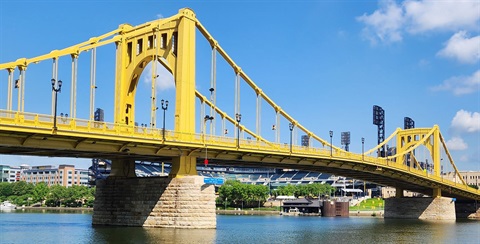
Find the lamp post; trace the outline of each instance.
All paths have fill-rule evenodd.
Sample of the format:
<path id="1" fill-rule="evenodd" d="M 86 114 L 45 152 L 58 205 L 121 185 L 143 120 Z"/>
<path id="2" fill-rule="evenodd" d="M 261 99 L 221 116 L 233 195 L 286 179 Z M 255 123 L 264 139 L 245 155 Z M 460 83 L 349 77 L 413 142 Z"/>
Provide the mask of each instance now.
<path id="1" fill-rule="evenodd" d="M 163 127 L 162 131 L 163 141 L 165 141 L 165 113 L 168 108 L 168 102 L 169 104 L 168 100 L 166 100 L 162 99 L 161 102 L 161 107 L 163 111 Z"/>
<path id="2" fill-rule="evenodd" d="M 57 112 L 57 102 L 58 92 L 61 92 L 62 81 L 60 80 L 58 80 L 58 83 L 55 79 L 51 79 L 52 89 L 53 92 L 55 92 L 55 95 L 54 100 L 55 98 L 54 107 L 54 121 L 53 130 L 56 131 L 57 129 L 57 118 L 56 120 Z"/>
<path id="3" fill-rule="evenodd" d="M 331 130 L 329 131 L 330 141 L 330 147 L 331 151 L 330 149 L 331 155 L 330 155 L 332 158 L 333 154 L 333 147 L 332 143 L 333 135 L 333 131 Z"/>
<path id="4" fill-rule="evenodd" d="M 237 148 L 239 148 L 239 144 L 240 130 L 241 114 L 237 113 L 235 115 L 237 123 L 238 123 L 237 126 Z M 243 205 L 243 202 L 242 203 Z"/>
<path id="5" fill-rule="evenodd" d="M 292 133 L 294 128 L 294 124 L 293 123 L 289 123 L 290 137 L 290 153 L 292 153 Z"/>
<path id="6" fill-rule="evenodd" d="M 204 117 L 204 121 L 203 132 L 205 136 L 206 133 L 206 123 L 209 119 L 211 121 L 215 118 L 212 116 L 207 115 Z"/>
<path id="7" fill-rule="evenodd" d="M 60 116 L 63 123 L 65 124 L 68 119 L 68 113 L 65 114 L 61 113 L 60 112 Z"/>
<path id="8" fill-rule="evenodd" d="M 364 146 L 365 138 L 363 137 L 361 138 L 362 146 L 362 161 L 364 161 Z"/>

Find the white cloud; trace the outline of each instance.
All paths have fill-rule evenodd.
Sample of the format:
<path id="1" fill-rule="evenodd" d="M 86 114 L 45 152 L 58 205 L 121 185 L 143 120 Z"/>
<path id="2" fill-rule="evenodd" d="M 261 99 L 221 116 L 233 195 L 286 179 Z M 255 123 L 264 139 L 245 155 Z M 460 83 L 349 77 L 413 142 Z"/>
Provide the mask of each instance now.
<path id="1" fill-rule="evenodd" d="M 441 91 L 443 90 L 452 91 L 455 96 L 463 95 L 472 93 L 476 92 L 480 90 L 480 70 L 478 70 L 470 76 L 460 76 L 452 77 L 446 80 L 440 85 L 431 88 L 434 91 Z"/>
<path id="2" fill-rule="evenodd" d="M 380 9 L 376 11 L 370 15 L 364 14 L 356 19 L 359 21 L 365 23 L 366 26 L 363 30 L 365 37 L 375 44 L 378 39 L 385 42 L 396 42 L 402 40 L 401 29 L 404 21 L 402 8 L 393 1 L 391 0 L 384 0 L 380 2 Z"/>
<path id="3" fill-rule="evenodd" d="M 158 90 L 163 91 L 175 88 L 175 84 L 173 76 L 164 66 L 157 62 L 156 71 L 156 75 L 157 73 L 158 77 L 156 77 L 156 85 Z M 148 84 L 151 84 L 152 80 L 152 63 L 149 63 L 145 68 L 143 72 L 145 74 L 144 77 L 144 82 Z"/>
<path id="4" fill-rule="evenodd" d="M 447 148 L 450 150 L 455 150 L 459 151 L 461 150 L 465 150 L 469 147 L 468 146 L 464 141 L 462 138 L 458 137 L 454 137 L 452 138 L 446 142 Z"/>
<path id="5" fill-rule="evenodd" d="M 403 3 L 405 11 L 405 15 L 409 20 L 409 25 L 408 29 L 413 33 L 416 33 L 435 30 L 451 30 L 455 31 L 459 29 L 474 29 L 478 28 L 477 24 L 480 19 L 480 1 L 431 1 L 425 0 L 421 1 L 413 0 L 408 0 Z"/>
<path id="6" fill-rule="evenodd" d="M 158 19 L 162 19 L 165 17 L 161 14 L 156 14 L 156 18 Z"/>
<path id="7" fill-rule="evenodd" d="M 466 111 L 462 109 L 462 110 L 458 111 L 453 119 L 452 118 L 451 126 L 455 131 L 462 132 L 466 132 L 471 133 L 475 132 L 480 131 L 480 113 L 476 112 L 472 112 Z"/>
<path id="8" fill-rule="evenodd" d="M 419 0 L 407 0 L 400 3 L 399 4 L 392 0 L 379 0 L 379 8 L 369 15 L 365 13 L 361 16 L 357 17 L 357 21 L 362 22 L 366 25 L 363 31 L 364 36 L 373 43 L 380 41 L 388 43 L 402 41 L 403 32 L 408 32 L 412 34 L 419 34 L 431 31 L 447 31 L 472 30 L 479 31 L 480 13 L 479 15 L 480 1 L 441 1 Z"/>
<path id="9" fill-rule="evenodd" d="M 456 33 L 450 38 L 446 44 L 444 49 L 440 50 L 437 55 L 449 58 L 453 58 L 458 60 L 464 63 L 474 63 L 480 59 L 480 36 L 477 36 L 469 38 L 469 37 L 466 31 L 461 31 Z"/>

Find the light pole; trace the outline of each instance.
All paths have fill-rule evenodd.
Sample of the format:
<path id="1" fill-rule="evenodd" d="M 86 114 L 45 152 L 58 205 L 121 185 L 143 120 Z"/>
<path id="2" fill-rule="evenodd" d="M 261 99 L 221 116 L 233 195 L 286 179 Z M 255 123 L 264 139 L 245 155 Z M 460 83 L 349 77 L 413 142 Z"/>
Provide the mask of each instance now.
<path id="1" fill-rule="evenodd" d="M 161 100 L 161 105 L 163 112 L 163 127 L 162 131 L 163 141 L 165 141 L 165 113 L 168 108 L 168 102 L 169 104 L 168 100 L 161 99 L 163 100 Z"/>
<path id="2" fill-rule="evenodd" d="M 215 118 L 212 116 L 207 115 L 204 117 L 204 121 L 203 132 L 205 136 L 206 132 L 206 124 L 207 120 L 213 121 L 212 120 Z"/>
<path id="3" fill-rule="evenodd" d="M 289 122 L 290 137 L 290 153 L 292 153 L 292 133 L 294 128 L 294 124 L 290 123 Z"/>
<path id="4" fill-rule="evenodd" d="M 60 116 L 63 123 L 65 123 L 68 119 L 68 113 L 65 114 L 61 113 L 60 112 Z"/>
<path id="5" fill-rule="evenodd" d="M 239 144 L 240 130 L 241 114 L 237 113 L 236 112 L 235 118 L 236 116 L 236 120 L 238 124 L 237 125 L 237 148 L 239 148 Z M 243 200 L 242 203 L 243 205 Z"/>
<path id="6" fill-rule="evenodd" d="M 58 80 L 58 83 L 55 79 L 51 79 L 52 89 L 55 93 L 54 112 L 54 121 L 53 130 L 56 131 L 57 129 L 57 120 L 56 118 L 57 114 L 57 102 L 58 92 L 61 92 L 62 81 L 60 80 Z"/>
<path id="7" fill-rule="evenodd" d="M 362 146 L 362 161 L 364 161 L 364 146 L 365 138 L 363 137 L 361 138 Z"/>
<path id="8" fill-rule="evenodd" d="M 331 130 L 329 131 L 330 141 L 330 147 L 331 151 L 330 149 L 331 155 L 330 155 L 332 158 L 333 154 L 333 147 L 332 143 L 333 135 L 333 131 Z"/>

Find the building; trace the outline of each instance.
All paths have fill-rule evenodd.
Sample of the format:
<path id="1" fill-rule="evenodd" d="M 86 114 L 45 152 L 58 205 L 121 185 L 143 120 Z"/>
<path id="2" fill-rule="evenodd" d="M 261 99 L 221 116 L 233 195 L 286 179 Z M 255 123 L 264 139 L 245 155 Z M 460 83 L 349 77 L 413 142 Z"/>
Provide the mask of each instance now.
<path id="1" fill-rule="evenodd" d="M 303 198 L 299 199 L 286 201 L 284 201 L 282 206 L 281 206 L 283 210 L 282 211 L 283 214 L 291 214 L 295 215 L 299 214 L 306 215 L 319 215 L 321 211 L 320 209 L 321 207 L 320 201 L 318 200 Z"/>
<path id="2" fill-rule="evenodd" d="M 24 170 L 22 176 L 21 180 L 26 182 L 35 184 L 38 183 L 43 182 L 50 186 L 53 185 L 60 185 L 68 187 L 74 185 L 88 185 L 88 170 L 82 169 L 75 169 L 75 165 L 59 165 L 58 169 L 50 165 L 46 165 L 44 166 L 35 166 L 28 170 Z"/>
<path id="3" fill-rule="evenodd" d="M 103 123 L 104 119 L 104 110 L 100 108 L 99 109 L 98 107 L 94 113 L 94 121 L 102 121 Z"/>
<path id="4" fill-rule="evenodd" d="M 9 183 L 20 181 L 21 179 L 21 175 L 23 170 L 28 168 L 28 165 L 23 165 L 19 167 L 10 166 L 6 165 L 0 165 L 0 182 L 11 182 Z"/>
<path id="5" fill-rule="evenodd" d="M 459 172 L 463 180 L 469 185 L 475 185 L 480 188 L 480 171 L 461 171 Z M 455 174 L 455 172 L 449 172 L 441 175 L 443 177 L 452 181 L 457 182 L 461 182 L 458 176 L 458 175 Z"/>

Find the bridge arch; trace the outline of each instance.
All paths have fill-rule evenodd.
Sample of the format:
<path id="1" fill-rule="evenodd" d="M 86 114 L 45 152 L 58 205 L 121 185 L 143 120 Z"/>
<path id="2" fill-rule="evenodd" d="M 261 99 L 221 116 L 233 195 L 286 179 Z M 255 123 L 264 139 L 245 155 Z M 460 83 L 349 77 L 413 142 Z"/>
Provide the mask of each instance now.
<path id="1" fill-rule="evenodd" d="M 189 9 L 180 9 L 179 14 L 170 18 L 157 20 L 135 28 L 129 27 L 120 34 L 121 38 L 116 42 L 116 60 L 117 72 L 115 76 L 115 111 L 114 122 L 121 125 L 133 125 L 135 120 L 135 96 L 139 78 L 148 63 L 156 60 L 172 73 L 176 85 L 174 130 L 178 132 L 195 133 L 195 41 L 196 21 L 194 12 Z"/>

